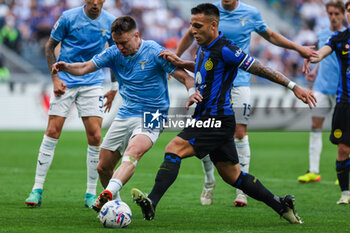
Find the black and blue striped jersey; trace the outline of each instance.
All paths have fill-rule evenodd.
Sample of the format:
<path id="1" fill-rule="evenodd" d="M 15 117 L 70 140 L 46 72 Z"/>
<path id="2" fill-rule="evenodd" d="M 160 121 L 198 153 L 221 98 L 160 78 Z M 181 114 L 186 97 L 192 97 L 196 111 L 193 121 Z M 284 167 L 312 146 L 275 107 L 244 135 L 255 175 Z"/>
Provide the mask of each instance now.
<path id="1" fill-rule="evenodd" d="M 194 115 L 197 119 L 202 116 L 215 116 L 234 115 L 230 93 L 233 82 L 236 77 L 238 69 L 248 70 L 255 60 L 251 57 L 243 52 L 240 48 L 231 41 L 226 39 L 224 35 L 220 33 L 219 37 L 215 39 L 212 43 L 207 46 L 201 46 L 198 51 L 197 56 L 195 70 L 195 79 L 196 89 L 199 90 L 203 97 L 203 100 L 197 104 Z"/>
<path id="2" fill-rule="evenodd" d="M 349 28 L 342 32 L 338 32 L 334 33 L 332 37 L 327 41 L 326 45 L 330 46 L 337 56 L 338 61 L 340 68 L 340 74 L 337 91 L 337 103 L 341 102 L 342 103 L 350 103 L 350 46 L 350 32 Z"/>

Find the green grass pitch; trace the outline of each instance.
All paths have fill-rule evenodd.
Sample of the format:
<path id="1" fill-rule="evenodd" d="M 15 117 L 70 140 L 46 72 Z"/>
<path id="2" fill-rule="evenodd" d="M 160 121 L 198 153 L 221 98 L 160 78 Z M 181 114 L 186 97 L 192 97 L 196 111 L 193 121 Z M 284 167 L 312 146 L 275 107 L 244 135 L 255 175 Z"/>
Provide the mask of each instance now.
<path id="1" fill-rule="evenodd" d="M 266 186 L 277 195 L 294 194 L 296 199 L 296 210 L 305 222 L 303 225 L 291 225 L 262 203 L 249 198 L 247 208 L 233 208 L 234 189 L 223 182 L 216 172 L 217 183 L 214 195 L 214 204 L 210 206 L 201 206 L 199 201 L 203 180 L 201 162 L 195 158 L 186 159 L 182 163 L 178 178 L 159 203 L 154 221 L 150 222 L 143 220 L 140 208 L 131 202 L 130 189 L 136 187 L 146 192 L 151 191 L 156 173 L 162 161 L 165 146 L 177 133 L 164 132 L 157 143 L 143 158 L 136 168 L 135 176 L 122 188 L 121 197 L 132 208 L 133 218 L 131 225 L 125 229 L 104 229 L 97 218 L 97 214 L 91 209 L 84 208 L 83 201 L 86 185 L 86 138 L 84 132 L 64 132 L 56 148 L 55 157 L 47 177 L 43 195 L 43 202 L 41 208 L 27 208 L 24 202 L 33 185 L 37 155 L 43 133 L 38 131 L 22 132 L 9 132 L 1 131 L 0 136 L 0 232 L 114 232 L 118 231 L 129 232 L 201 232 L 314 232 L 349 232 L 350 206 L 337 206 L 336 202 L 340 196 L 339 187 L 334 184 L 336 177 L 335 171 L 336 147 L 328 142 L 328 133 L 323 133 L 324 146 L 321 158 L 321 183 L 299 184 L 296 179 L 308 169 L 308 132 L 253 132 L 249 134 L 252 154 L 250 171 Z M 103 188 L 99 184 L 98 193 Z"/>

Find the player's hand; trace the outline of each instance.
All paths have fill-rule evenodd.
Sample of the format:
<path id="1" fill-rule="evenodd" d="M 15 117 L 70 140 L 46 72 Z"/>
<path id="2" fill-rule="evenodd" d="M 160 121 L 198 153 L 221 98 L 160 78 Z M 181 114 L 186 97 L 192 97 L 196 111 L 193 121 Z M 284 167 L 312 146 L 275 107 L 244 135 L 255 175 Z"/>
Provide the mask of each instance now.
<path id="1" fill-rule="evenodd" d="M 64 70 L 64 69 L 67 65 L 68 64 L 62 61 L 59 61 L 52 65 L 52 68 L 51 73 L 53 74 L 57 74 L 59 72 Z"/>
<path id="2" fill-rule="evenodd" d="M 194 103 L 197 103 L 202 101 L 203 97 L 197 89 L 196 93 L 192 94 L 189 98 L 189 99 L 186 104 L 186 109 L 188 110 L 190 106 Z"/>
<path id="3" fill-rule="evenodd" d="M 308 74 L 310 71 L 310 61 L 311 63 L 310 59 L 304 59 L 302 71 L 303 73 Z"/>
<path id="4" fill-rule="evenodd" d="M 293 89 L 294 95 L 301 100 L 306 104 L 308 104 L 310 109 L 313 109 L 311 108 L 316 107 L 317 100 L 314 95 L 312 90 L 307 90 L 301 87 L 297 86 L 296 85 Z"/>
<path id="5" fill-rule="evenodd" d="M 159 53 L 158 57 L 163 57 L 164 60 L 168 60 L 174 65 L 178 67 L 182 67 L 183 63 L 183 62 L 175 53 L 171 52 L 168 50 L 164 50 Z"/>
<path id="6" fill-rule="evenodd" d="M 57 76 L 52 78 L 53 86 L 54 95 L 57 97 L 59 97 L 64 94 L 66 89 L 66 85 L 64 81 L 60 80 L 58 76 L 56 75 Z"/>
<path id="7" fill-rule="evenodd" d="M 315 71 L 315 69 L 310 72 L 305 74 L 305 77 L 307 81 L 314 82 L 316 78 L 317 74 Z"/>
<path id="8" fill-rule="evenodd" d="M 105 104 L 104 103 L 105 111 L 103 112 L 107 113 L 105 112 L 110 112 L 111 106 L 112 108 L 112 103 L 117 92 L 117 90 L 112 90 L 108 91 L 103 97 L 108 99 L 107 100 Z"/>
<path id="9" fill-rule="evenodd" d="M 314 56 L 318 56 L 317 52 L 313 49 L 315 49 L 315 46 L 301 46 L 301 47 L 298 51 L 300 55 L 304 58 L 309 58 Z"/>

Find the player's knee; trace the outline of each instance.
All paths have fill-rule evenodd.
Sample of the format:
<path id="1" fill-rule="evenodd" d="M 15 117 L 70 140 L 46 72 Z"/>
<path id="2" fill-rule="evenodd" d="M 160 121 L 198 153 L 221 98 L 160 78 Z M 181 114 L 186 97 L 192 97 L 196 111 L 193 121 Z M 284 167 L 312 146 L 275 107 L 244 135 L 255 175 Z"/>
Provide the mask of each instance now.
<path id="1" fill-rule="evenodd" d="M 97 170 L 99 174 L 108 174 L 112 172 L 113 174 L 113 170 L 114 168 L 109 165 L 112 163 L 107 163 L 99 161 L 98 165 L 97 166 Z"/>
<path id="2" fill-rule="evenodd" d="M 350 152 L 350 147 L 348 145 L 341 143 L 339 143 L 338 146 L 338 160 L 342 161 L 348 158 L 349 158 Z"/>
<path id="3" fill-rule="evenodd" d="M 97 146 L 100 145 L 101 138 L 101 134 L 100 132 L 96 132 L 96 133 L 89 135 L 88 136 L 88 144 L 91 145 Z"/>
<path id="4" fill-rule="evenodd" d="M 322 124 L 318 123 L 320 122 L 312 121 L 312 130 L 321 130 L 322 128 Z"/>
<path id="5" fill-rule="evenodd" d="M 126 150 L 124 154 L 125 155 L 134 155 L 131 157 L 133 157 L 137 160 L 138 160 L 142 157 L 145 152 L 139 145 L 134 144 L 130 145 L 130 143 Z M 124 159 L 124 156 L 123 157 Z"/>
<path id="6" fill-rule="evenodd" d="M 234 135 L 235 138 L 242 139 L 247 135 L 247 132 L 244 130 L 237 130 Z"/>
<path id="7" fill-rule="evenodd" d="M 61 130 L 57 127 L 53 126 L 49 126 L 46 131 L 45 133 L 48 137 L 58 139 L 61 133 Z"/>

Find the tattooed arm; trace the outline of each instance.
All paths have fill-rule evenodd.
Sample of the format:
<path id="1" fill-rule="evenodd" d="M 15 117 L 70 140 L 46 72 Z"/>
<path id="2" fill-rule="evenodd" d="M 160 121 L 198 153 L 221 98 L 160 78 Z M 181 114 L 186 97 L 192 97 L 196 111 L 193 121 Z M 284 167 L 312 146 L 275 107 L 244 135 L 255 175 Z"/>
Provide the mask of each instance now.
<path id="1" fill-rule="evenodd" d="M 287 87 L 290 81 L 290 80 L 281 73 L 270 68 L 262 65 L 262 63 L 256 59 L 255 61 L 249 69 L 248 72 L 250 73 L 269 80 L 273 82 L 277 83 L 286 87 Z"/>
<path id="2" fill-rule="evenodd" d="M 316 99 L 313 94 L 312 91 L 304 89 L 305 88 L 300 87 L 293 82 L 291 81 L 285 76 L 281 73 L 274 70 L 268 67 L 262 65 L 260 61 L 256 60 L 255 61 L 252 65 L 252 66 L 246 71 L 250 73 L 269 80 L 273 82 L 277 83 L 283 86 L 287 87 L 293 91 L 296 97 L 303 101 L 304 103 L 308 104 L 311 109 L 312 105 L 316 107 Z"/>
<path id="3" fill-rule="evenodd" d="M 56 63 L 55 49 L 59 43 L 59 42 L 50 37 L 45 46 L 45 52 L 46 58 L 51 75 L 54 88 L 54 95 L 58 97 L 64 94 L 65 93 L 66 85 L 62 80 L 60 80 L 57 74 L 52 72 L 52 67 L 54 63 Z"/>

